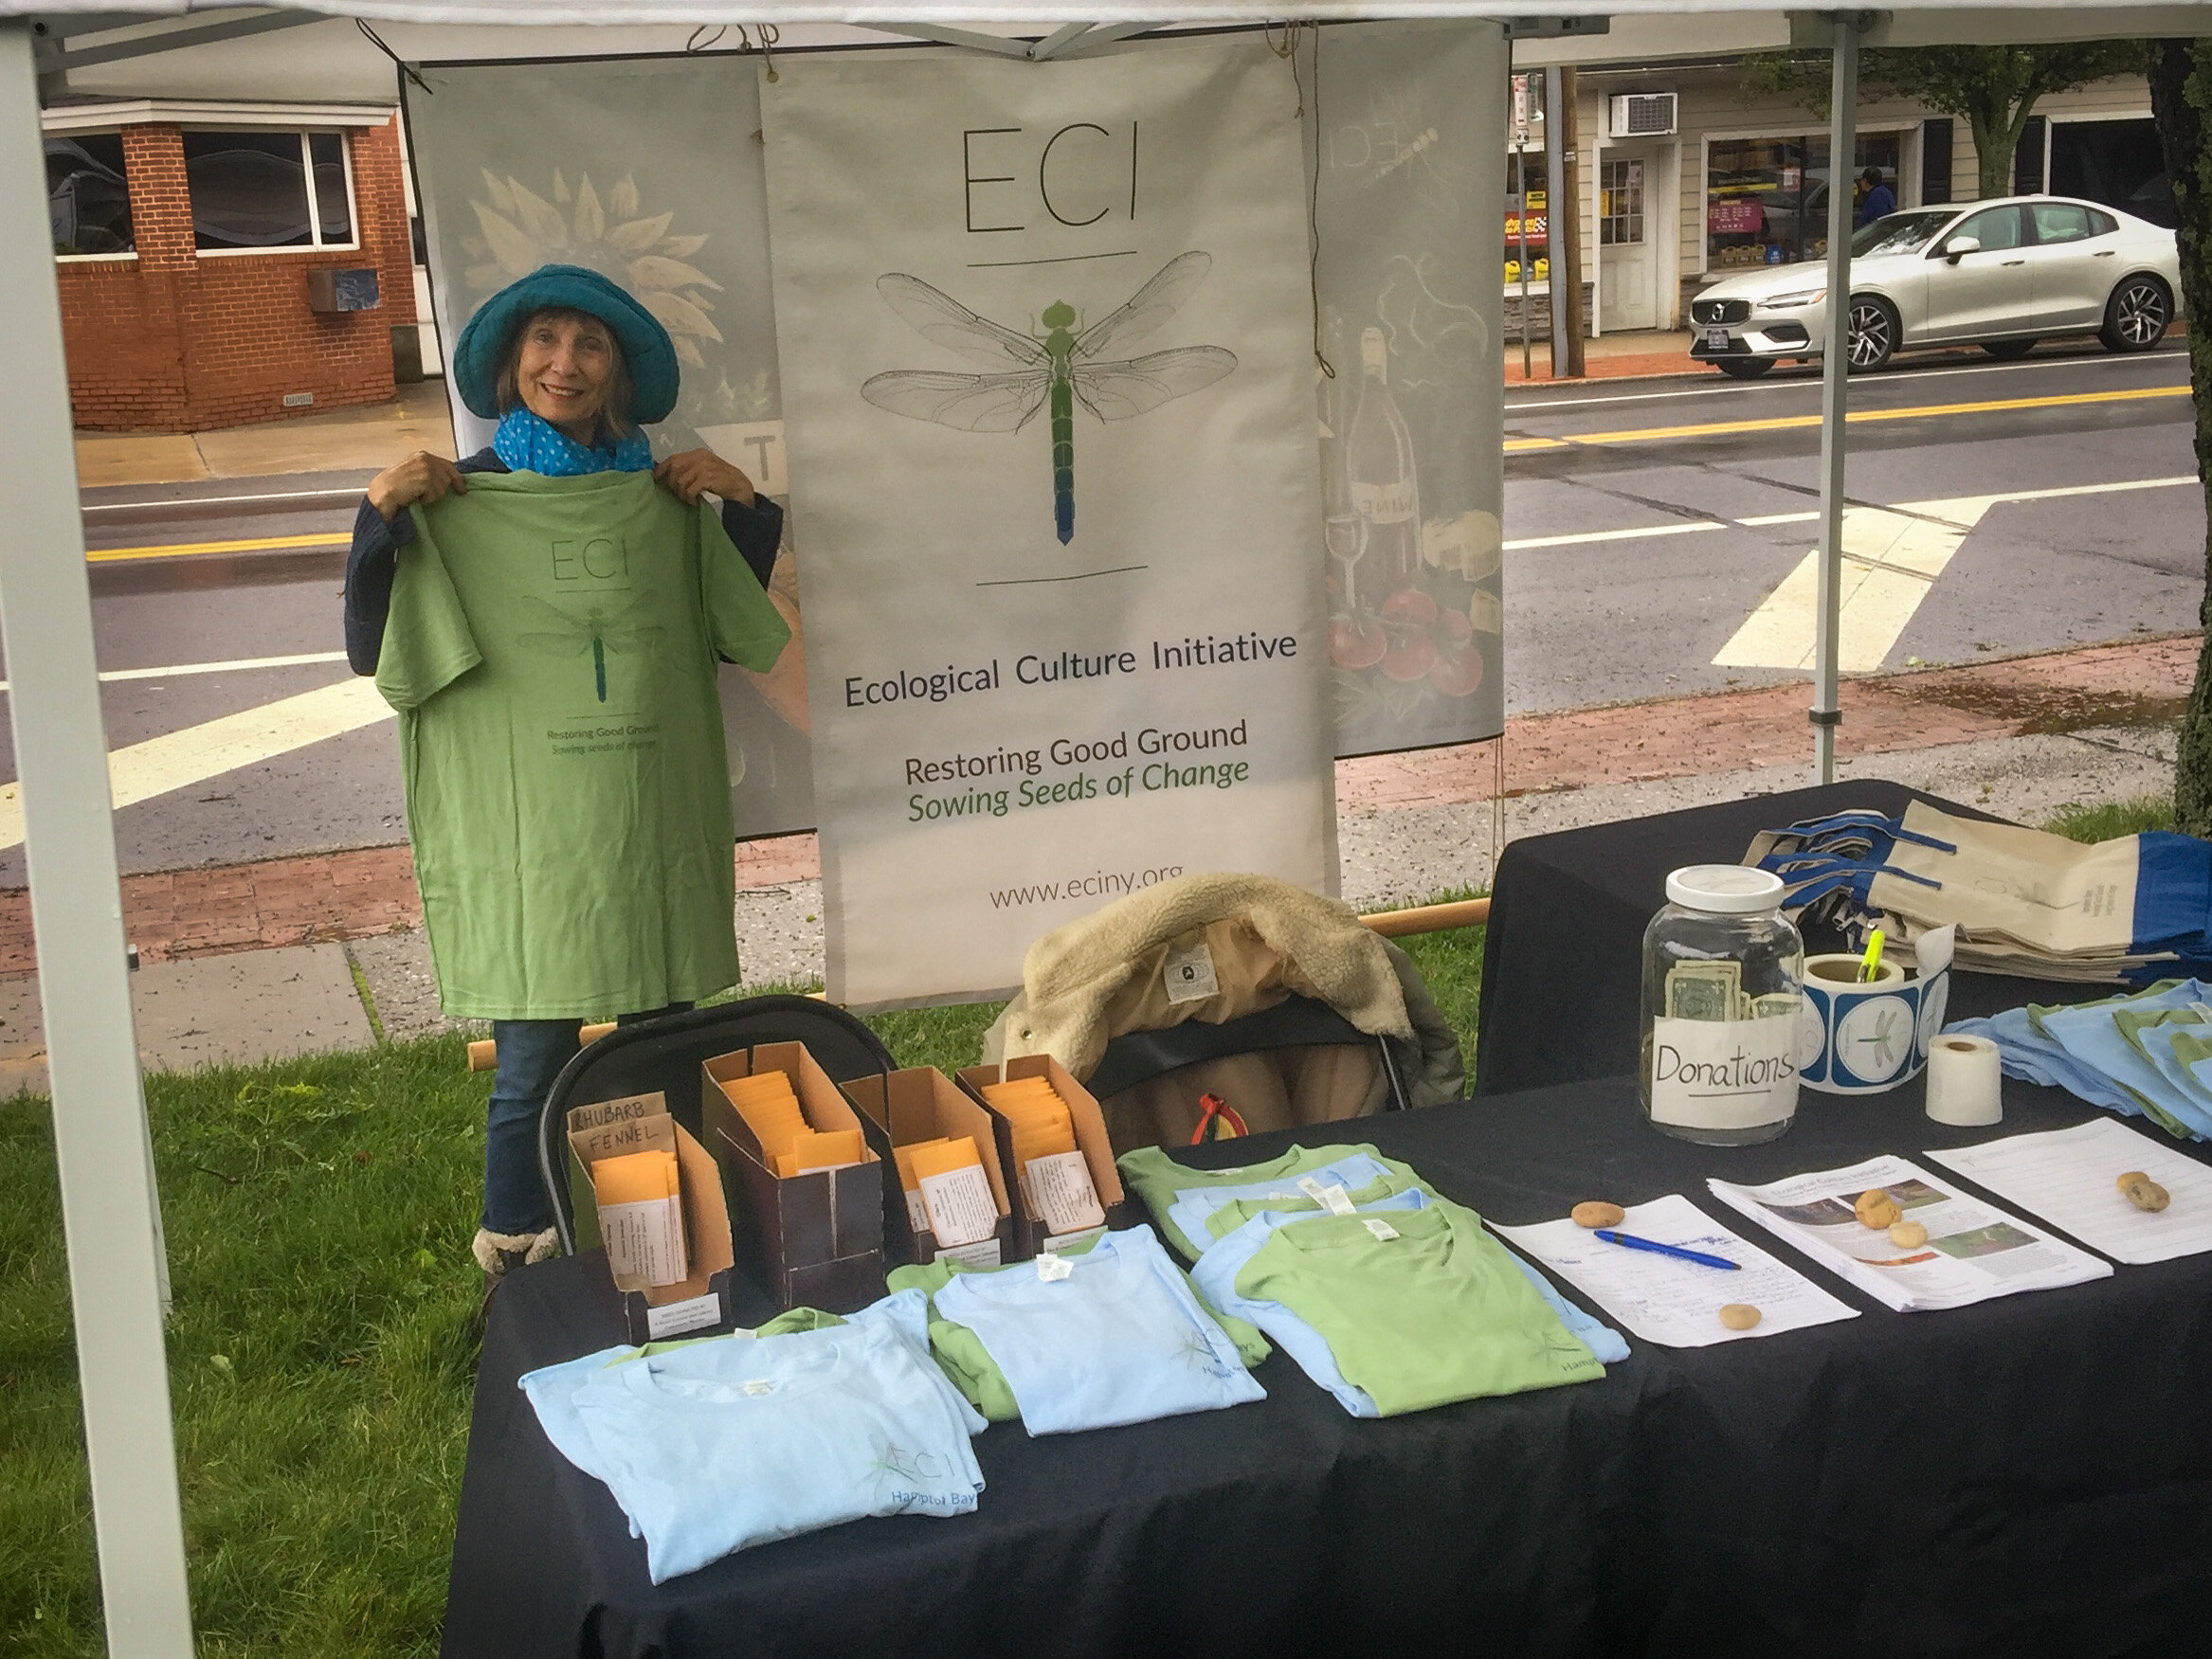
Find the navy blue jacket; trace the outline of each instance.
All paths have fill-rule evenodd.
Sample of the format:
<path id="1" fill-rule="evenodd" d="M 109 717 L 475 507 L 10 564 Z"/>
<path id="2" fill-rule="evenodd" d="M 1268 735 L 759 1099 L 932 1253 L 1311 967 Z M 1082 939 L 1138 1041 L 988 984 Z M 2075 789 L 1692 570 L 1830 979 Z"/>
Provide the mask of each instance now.
<path id="1" fill-rule="evenodd" d="M 358 675 L 373 675 L 377 669 L 400 550 L 415 539 L 411 515 L 403 513 L 389 524 L 365 496 L 358 509 L 347 568 L 344 594 L 345 646 L 351 667 Z M 784 514 L 779 503 L 760 495 L 752 508 L 731 499 L 721 507 L 724 529 L 764 588 L 768 586 L 781 539 Z M 462 474 L 511 471 L 489 447 L 456 463 Z"/>

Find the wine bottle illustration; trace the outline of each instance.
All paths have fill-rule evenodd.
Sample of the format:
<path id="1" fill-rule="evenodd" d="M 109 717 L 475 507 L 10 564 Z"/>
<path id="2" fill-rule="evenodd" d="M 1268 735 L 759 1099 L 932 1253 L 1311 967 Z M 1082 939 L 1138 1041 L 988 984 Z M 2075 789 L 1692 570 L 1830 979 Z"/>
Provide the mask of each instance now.
<path id="1" fill-rule="evenodd" d="M 1339 568 L 1339 608 L 1348 613 L 1356 612 L 1359 599 L 1354 584 L 1354 568 L 1365 549 L 1365 528 L 1351 500 L 1346 462 L 1347 442 L 1357 390 L 1346 360 L 1343 324 L 1340 313 L 1330 307 L 1324 311 L 1324 354 L 1337 371 L 1333 375 L 1318 375 L 1316 388 L 1319 422 L 1325 549 Z"/>
<path id="2" fill-rule="evenodd" d="M 1415 460 L 1409 429 L 1387 387 L 1387 347 L 1382 330 L 1368 327 L 1361 334 L 1362 379 L 1346 445 L 1346 466 L 1352 507 L 1367 526 L 1363 561 L 1368 570 L 1389 589 L 1408 581 L 1421 569 L 1421 520 Z"/>

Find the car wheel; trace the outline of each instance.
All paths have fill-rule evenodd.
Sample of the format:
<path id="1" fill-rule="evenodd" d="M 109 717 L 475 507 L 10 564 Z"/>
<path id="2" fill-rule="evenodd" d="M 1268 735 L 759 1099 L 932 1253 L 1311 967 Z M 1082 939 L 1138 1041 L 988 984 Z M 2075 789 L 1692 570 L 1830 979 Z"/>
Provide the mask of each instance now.
<path id="1" fill-rule="evenodd" d="M 2027 338 L 1985 343 L 1982 348 L 1989 356 L 2002 361 L 2008 361 L 2025 356 L 2039 341 L 2034 338 Z"/>
<path id="2" fill-rule="evenodd" d="M 2166 285 L 2156 277 L 2138 275 L 2124 280 L 2110 297 L 2098 338 L 2109 351 L 2119 352 L 2144 351 L 2155 346 L 2164 336 L 2172 318 L 2172 302 Z"/>
<path id="3" fill-rule="evenodd" d="M 1897 315 L 1888 302 L 1875 296 L 1852 298 L 1848 321 L 1847 357 L 1850 372 L 1875 371 L 1886 365 L 1897 346 L 1900 326 Z"/>
<path id="4" fill-rule="evenodd" d="M 1744 357 L 1740 358 L 1715 359 L 1715 364 L 1726 375 L 1742 380 L 1756 379 L 1768 373 L 1774 366 L 1775 359 L 1764 357 Z"/>

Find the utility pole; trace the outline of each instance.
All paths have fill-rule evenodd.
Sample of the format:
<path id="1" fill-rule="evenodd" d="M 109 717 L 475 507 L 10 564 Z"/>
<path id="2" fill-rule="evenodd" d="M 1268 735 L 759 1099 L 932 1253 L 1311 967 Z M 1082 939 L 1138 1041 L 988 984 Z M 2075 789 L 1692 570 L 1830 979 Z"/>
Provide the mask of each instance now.
<path id="1" fill-rule="evenodd" d="M 1551 313 L 1551 377 L 1582 377 L 1586 371 L 1576 126 L 1577 72 L 1572 67 L 1554 66 L 1546 70 L 1546 154 L 1550 181 L 1547 216 Z"/>

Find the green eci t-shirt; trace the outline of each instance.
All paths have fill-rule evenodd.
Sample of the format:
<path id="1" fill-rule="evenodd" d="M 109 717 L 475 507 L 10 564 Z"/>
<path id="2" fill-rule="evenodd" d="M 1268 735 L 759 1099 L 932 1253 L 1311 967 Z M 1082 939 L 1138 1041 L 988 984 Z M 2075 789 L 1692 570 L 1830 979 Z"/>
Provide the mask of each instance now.
<path id="1" fill-rule="evenodd" d="M 789 640 L 789 630 L 706 502 L 688 509 L 644 471 L 565 478 L 481 473 L 431 507 L 410 507 L 416 539 L 401 552 L 375 683 L 397 712 L 409 832 L 443 1006 L 450 1017 L 576 1019 L 649 1009 L 711 995 L 736 981 L 730 785 L 716 681 L 718 658 L 765 671 Z"/>

